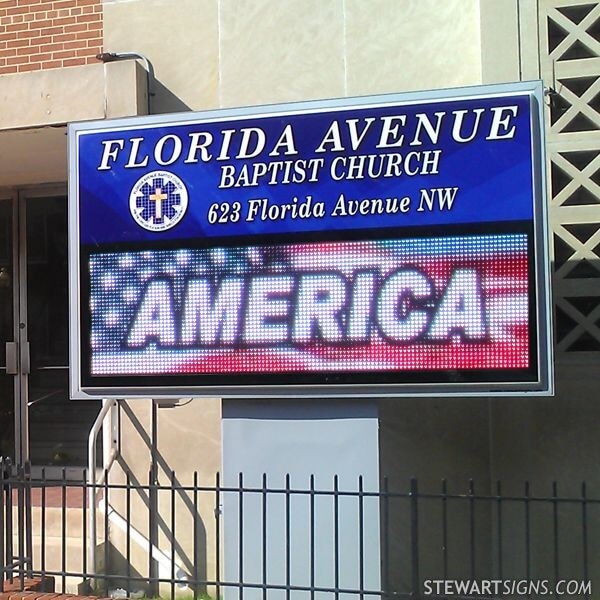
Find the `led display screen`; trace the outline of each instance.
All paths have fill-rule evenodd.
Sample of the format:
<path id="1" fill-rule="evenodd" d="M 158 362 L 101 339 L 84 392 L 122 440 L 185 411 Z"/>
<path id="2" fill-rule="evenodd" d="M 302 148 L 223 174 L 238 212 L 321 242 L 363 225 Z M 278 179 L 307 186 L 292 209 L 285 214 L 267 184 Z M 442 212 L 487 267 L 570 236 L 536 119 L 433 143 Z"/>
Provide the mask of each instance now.
<path id="1" fill-rule="evenodd" d="M 71 228 L 79 244 L 72 255 L 72 312 L 78 316 L 72 327 L 72 393 L 75 397 L 174 396 L 184 395 L 263 396 L 500 393 L 526 391 L 548 393 L 551 389 L 545 220 L 539 177 L 541 173 L 537 92 L 521 85 L 513 95 L 493 93 L 416 102 L 401 97 L 356 100 L 356 106 L 336 105 L 270 107 L 255 115 L 243 111 L 191 116 L 168 124 L 157 118 L 71 126 Z"/>

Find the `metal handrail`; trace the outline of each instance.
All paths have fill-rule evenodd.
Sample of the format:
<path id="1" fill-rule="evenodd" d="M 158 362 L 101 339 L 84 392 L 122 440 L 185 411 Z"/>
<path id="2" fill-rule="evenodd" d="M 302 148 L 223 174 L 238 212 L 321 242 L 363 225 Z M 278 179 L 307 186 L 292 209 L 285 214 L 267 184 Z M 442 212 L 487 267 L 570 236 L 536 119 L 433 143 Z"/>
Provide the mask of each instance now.
<path id="1" fill-rule="evenodd" d="M 96 468 L 97 454 L 96 447 L 98 434 L 102 428 L 104 430 L 106 418 L 112 409 L 117 406 L 117 400 L 112 399 L 102 401 L 103 405 L 90 431 L 88 438 L 88 468 L 87 479 L 88 487 L 87 492 L 88 510 L 88 570 L 92 580 L 96 572 L 96 545 L 97 537 L 96 516 L 97 508 L 96 504 L 98 487 L 104 484 L 105 473 L 109 470 L 117 455 L 116 448 L 111 448 L 110 452 L 107 457 L 107 461 L 99 478 L 96 478 Z"/>
<path id="2" fill-rule="evenodd" d="M 30 407 L 35 405 L 41 402 L 57 395 L 57 394 L 64 393 L 64 388 L 59 388 L 47 393 L 27 402 L 27 406 Z"/>

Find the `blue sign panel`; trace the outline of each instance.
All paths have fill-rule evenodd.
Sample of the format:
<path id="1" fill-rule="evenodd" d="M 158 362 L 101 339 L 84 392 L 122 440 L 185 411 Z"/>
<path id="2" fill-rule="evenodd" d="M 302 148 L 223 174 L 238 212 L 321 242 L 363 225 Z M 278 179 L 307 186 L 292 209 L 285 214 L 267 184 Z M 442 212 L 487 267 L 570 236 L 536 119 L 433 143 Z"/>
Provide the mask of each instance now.
<path id="1" fill-rule="evenodd" d="M 72 392 L 76 397 L 149 394 L 286 395 L 410 393 L 468 393 L 549 389 L 547 267 L 540 135 L 541 93 L 539 84 L 515 84 L 510 89 L 488 88 L 411 96 L 390 96 L 82 124 L 70 127 L 72 238 L 79 243 L 72 257 L 74 327 Z"/>
<path id="2" fill-rule="evenodd" d="M 109 131 L 79 137 L 80 174 L 79 183 L 81 242 L 88 243 L 147 241 L 347 229 L 418 226 L 532 219 L 531 175 L 532 171 L 530 97 L 521 96 L 413 105 L 385 106 L 284 116 L 279 115 Z"/>

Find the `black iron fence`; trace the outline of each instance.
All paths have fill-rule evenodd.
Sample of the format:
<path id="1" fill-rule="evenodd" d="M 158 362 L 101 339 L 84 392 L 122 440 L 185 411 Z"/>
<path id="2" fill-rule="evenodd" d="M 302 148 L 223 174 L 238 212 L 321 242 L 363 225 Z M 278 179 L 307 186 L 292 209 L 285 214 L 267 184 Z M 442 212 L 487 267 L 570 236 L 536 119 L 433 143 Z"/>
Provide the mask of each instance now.
<path id="1" fill-rule="evenodd" d="M 301 487 L 288 475 L 281 478 L 262 476 L 257 482 L 240 474 L 232 483 L 217 476 L 210 485 L 202 485 L 195 473 L 184 483 L 173 473 L 166 474 L 151 470 L 143 482 L 128 473 L 105 474 L 102 483 L 88 484 L 85 473 L 81 481 L 32 479 L 27 469 L 3 463 L 0 515 L 2 587 L 6 580 L 17 581 L 36 576 L 54 580 L 57 591 L 132 597 L 190 597 L 260 600 L 419 598 L 475 598 L 564 596 L 590 598 L 600 595 L 600 499 L 589 497 L 584 483 L 577 495 L 562 496 L 556 483 L 544 494 L 536 493 L 525 483 L 521 494 L 505 494 L 499 482 L 485 492 L 470 481 L 462 493 L 451 491 L 444 480 L 435 492 L 421 490 L 416 478 L 407 483 L 407 490 L 393 490 L 385 477 L 375 489 L 366 488 L 361 477 L 355 483 L 334 478 L 327 483 L 312 478 Z"/>

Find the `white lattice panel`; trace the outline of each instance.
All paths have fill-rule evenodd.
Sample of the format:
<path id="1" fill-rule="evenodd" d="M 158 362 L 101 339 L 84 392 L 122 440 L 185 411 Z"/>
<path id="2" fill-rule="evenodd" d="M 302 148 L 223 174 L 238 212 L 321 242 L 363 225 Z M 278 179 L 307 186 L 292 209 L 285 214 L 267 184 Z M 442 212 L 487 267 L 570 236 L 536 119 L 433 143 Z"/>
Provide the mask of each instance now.
<path id="1" fill-rule="evenodd" d="M 550 216 L 552 225 L 557 345 L 558 352 L 587 351 L 600 351 L 600 3 L 581 0 L 540 0 L 540 65 L 545 84 L 553 89 L 549 103 L 547 133 L 550 175 Z"/>

